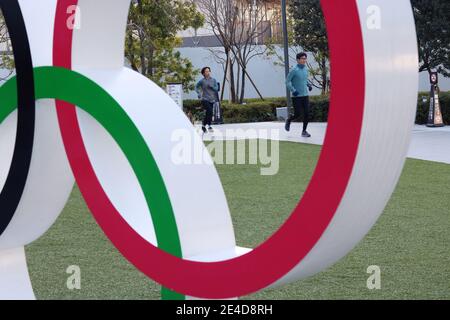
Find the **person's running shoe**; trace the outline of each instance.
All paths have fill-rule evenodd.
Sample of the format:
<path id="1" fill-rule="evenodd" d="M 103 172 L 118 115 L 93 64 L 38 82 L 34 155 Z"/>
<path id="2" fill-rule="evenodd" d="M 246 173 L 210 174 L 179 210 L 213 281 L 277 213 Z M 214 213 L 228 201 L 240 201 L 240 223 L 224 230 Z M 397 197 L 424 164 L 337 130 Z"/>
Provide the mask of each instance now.
<path id="1" fill-rule="evenodd" d="M 289 132 L 290 131 L 291 121 L 288 119 L 287 118 L 285 125 L 285 130 Z"/>
<path id="2" fill-rule="evenodd" d="M 204 134 L 205 133 L 206 135 L 207 131 L 207 130 L 205 126 L 202 126 L 202 130 Z"/>
<path id="3" fill-rule="evenodd" d="M 208 130 L 211 134 L 212 133 L 214 132 L 214 129 L 210 126 L 209 125 Z"/>
<path id="4" fill-rule="evenodd" d="M 310 138 L 311 136 L 307 131 L 303 131 L 302 136 L 302 137 L 306 138 Z"/>

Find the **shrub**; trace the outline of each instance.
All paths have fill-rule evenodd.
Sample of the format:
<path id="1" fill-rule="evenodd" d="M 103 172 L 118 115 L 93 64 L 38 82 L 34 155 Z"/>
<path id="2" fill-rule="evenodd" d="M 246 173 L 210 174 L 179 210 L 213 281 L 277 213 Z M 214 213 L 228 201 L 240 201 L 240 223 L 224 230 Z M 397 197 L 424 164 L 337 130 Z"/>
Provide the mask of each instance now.
<path id="1" fill-rule="evenodd" d="M 268 98 L 263 101 L 259 99 L 247 99 L 243 105 L 235 104 L 230 104 L 225 102 L 221 105 L 225 123 L 263 122 L 276 120 L 276 108 L 286 107 L 286 98 L 278 97 L 280 98 Z M 314 96 L 310 97 L 310 118 L 310 122 L 326 122 L 328 118 L 329 106 L 329 96 Z M 418 98 L 418 106 L 416 120 L 416 124 L 426 124 L 428 115 L 429 101 L 429 92 L 420 92 Z M 196 120 L 202 119 L 204 112 L 201 106 L 201 102 L 197 100 L 184 100 L 184 109 L 187 114 L 190 110 Z M 441 92 L 440 97 L 441 107 L 443 115 L 444 121 L 447 125 L 450 125 L 450 92 Z M 426 103 L 422 100 L 426 96 Z M 303 121 L 301 117 L 299 121 Z"/>

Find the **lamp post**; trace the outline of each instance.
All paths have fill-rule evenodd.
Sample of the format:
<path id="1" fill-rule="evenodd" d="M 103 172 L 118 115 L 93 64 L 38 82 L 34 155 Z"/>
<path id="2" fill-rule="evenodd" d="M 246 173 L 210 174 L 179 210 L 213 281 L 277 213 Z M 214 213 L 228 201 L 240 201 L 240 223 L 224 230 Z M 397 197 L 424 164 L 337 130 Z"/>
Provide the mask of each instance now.
<path id="1" fill-rule="evenodd" d="M 287 18 L 287 9 L 286 0 L 282 0 L 281 4 L 282 18 L 283 37 L 284 43 L 284 50 L 285 72 L 285 76 L 286 78 L 290 70 L 289 61 L 289 41 L 288 37 Z M 291 106 L 291 102 L 289 89 L 286 86 L 287 116 L 289 117 Z"/>

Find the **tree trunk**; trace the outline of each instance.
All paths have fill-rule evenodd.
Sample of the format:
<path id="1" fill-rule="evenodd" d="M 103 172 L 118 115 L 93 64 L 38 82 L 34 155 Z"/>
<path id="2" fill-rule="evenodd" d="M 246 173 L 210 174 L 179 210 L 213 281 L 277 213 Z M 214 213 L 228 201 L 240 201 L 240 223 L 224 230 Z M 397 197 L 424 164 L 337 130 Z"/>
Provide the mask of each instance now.
<path id="1" fill-rule="evenodd" d="M 133 38 L 132 33 L 133 32 L 129 31 L 128 36 L 128 58 L 132 69 L 135 71 L 139 72 L 138 68 L 136 64 L 135 57 L 135 53 L 133 50 Z"/>
<path id="2" fill-rule="evenodd" d="M 247 77 L 256 91 L 262 101 L 266 101 L 265 100 L 261 93 L 257 87 L 253 80 L 250 76 L 246 70 L 244 73 Z"/>
<path id="3" fill-rule="evenodd" d="M 327 63 L 327 59 L 323 57 L 321 62 L 322 64 L 321 70 L 322 68 L 322 93 L 320 94 L 325 95 L 327 92 L 328 76 Z"/>
<path id="4" fill-rule="evenodd" d="M 242 104 L 244 100 L 245 96 L 245 90 L 246 74 L 246 68 L 243 68 L 242 77 L 242 83 L 240 95 L 239 103 Z"/>
<path id="5" fill-rule="evenodd" d="M 234 63 L 233 63 L 230 58 L 230 71 L 229 69 L 230 75 L 230 83 L 229 83 L 231 91 L 231 95 L 232 103 L 236 103 L 236 92 L 234 74 Z"/>
<path id="6" fill-rule="evenodd" d="M 154 73 L 154 58 L 155 52 L 154 48 L 150 48 L 149 53 L 148 59 L 149 57 L 149 59 L 147 67 L 148 76 L 153 77 Z"/>
<path id="7" fill-rule="evenodd" d="M 238 98 L 240 91 L 240 85 L 241 73 L 241 69 L 239 65 L 237 67 L 237 75 L 236 79 L 237 77 L 236 83 L 237 81 L 236 90 L 236 96 L 239 104 L 241 103 L 239 98 L 238 100 Z"/>
<path id="8" fill-rule="evenodd" d="M 222 102 L 224 98 L 224 94 L 226 86 L 226 82 L 228 69 L 228 63 L 227 61 L 225 68 L 224 75 L 222 83 L 220 99 L 220 102 Z"/>
<path id="9" fill-rule="evenodd" d="M 141 32 L 143 31 L 138 31 L 140 44 L 140 51 L 141 69 L 141 73 L 146 76 L 147 74 L 147 69 L 145 56 L 144 49 L 145 48 L 144 44 L 145 40 L 145 35 Z M 141 15 L 143 15 L 143 7 L 142 2 L 143 1 L 139 0 L 137 2 Z"/>
<path id="10" fill-rule="evenodd" d="M 140 43 L 141 53 L 140 51 L 141 68 L 141 72 L 143 75 L 147 75 L 147 69 L 145 56 L 144 49 L 144 41 L 143 37 L 145 37 L 139 32 Z"/>

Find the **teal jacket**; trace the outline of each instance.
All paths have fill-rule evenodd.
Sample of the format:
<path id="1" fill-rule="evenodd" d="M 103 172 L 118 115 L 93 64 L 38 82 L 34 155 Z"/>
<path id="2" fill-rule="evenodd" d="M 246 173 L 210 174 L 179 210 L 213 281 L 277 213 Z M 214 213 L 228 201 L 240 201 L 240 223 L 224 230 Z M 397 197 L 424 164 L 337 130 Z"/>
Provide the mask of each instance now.
<path id="1" fill-rule="evenodd" d="M 302 68 L 298 63 L 289 73 L 286 80 L 286 86 L 292 93 L 296 91 L 299 93 L 298 97 L 302 97 L 309 96 L 308 86 L 308 82 L 309 74 L 308 69 L 306 66 Z"/>
<path id="2" fill-rule="evenodd" d="M 218 97 L 219 86 L 217 81 L 213 78 L 202 78 L 197 84 L 195 88 L 195 90 L 201 99 L 207 101 L 211 103 L 217 102 L 218 101 L 217 97 Z"/>

